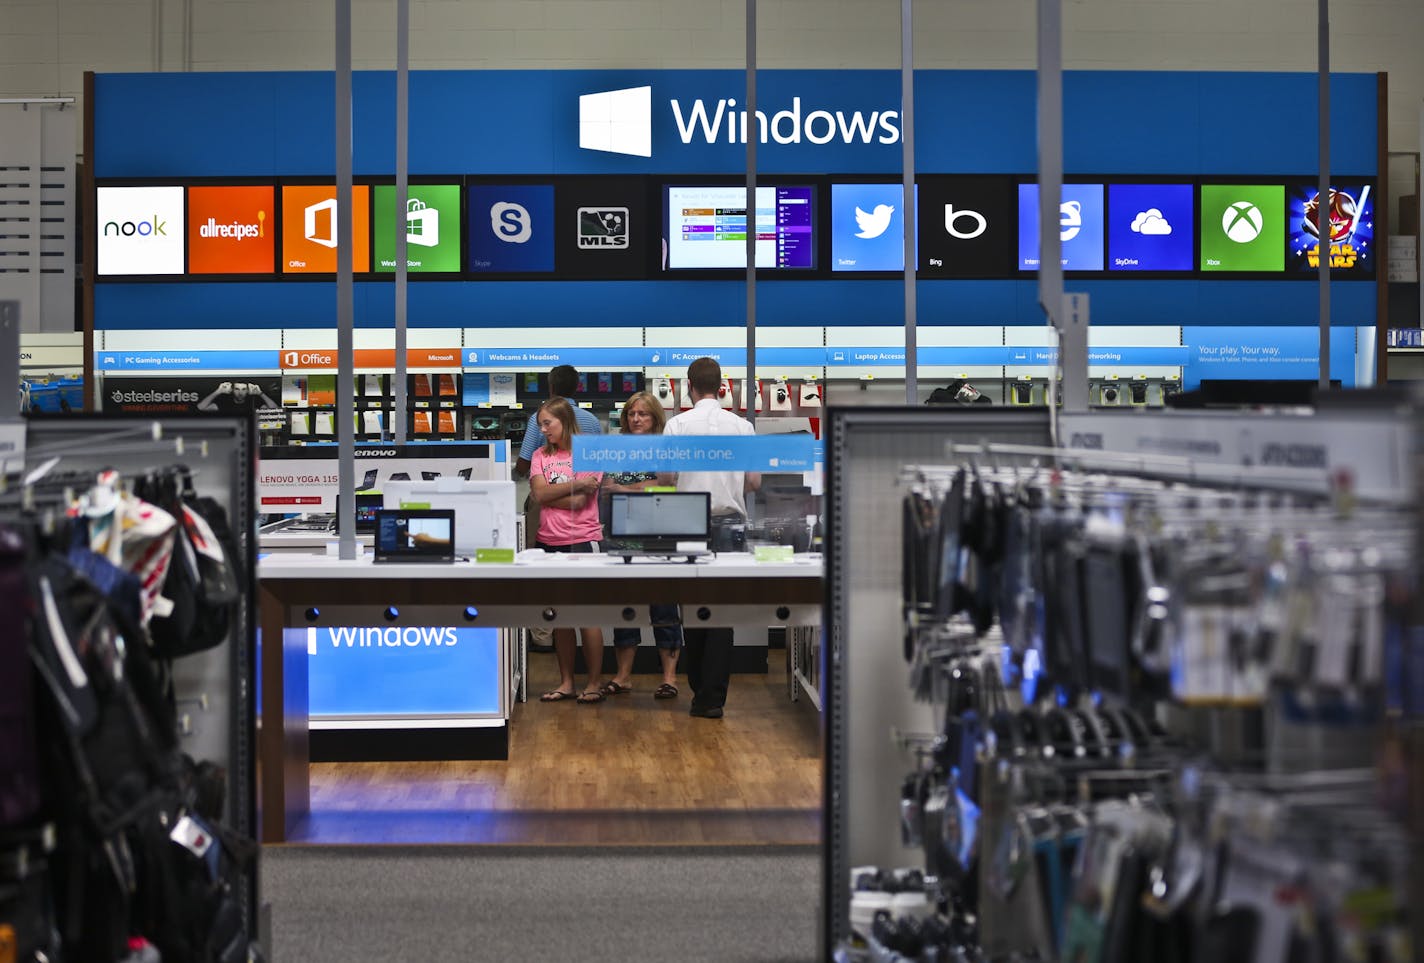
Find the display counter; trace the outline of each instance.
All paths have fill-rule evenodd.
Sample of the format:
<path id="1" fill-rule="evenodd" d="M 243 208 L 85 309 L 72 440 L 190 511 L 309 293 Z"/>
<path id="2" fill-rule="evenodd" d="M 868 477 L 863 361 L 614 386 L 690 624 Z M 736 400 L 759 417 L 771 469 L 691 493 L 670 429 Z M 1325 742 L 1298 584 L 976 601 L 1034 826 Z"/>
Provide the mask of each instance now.
<path id="1" fill-rule="evenodd" d="M 547 555 L 536 550 L 521 553 L 513 564 L 376 564 L 368 555 L 351 561 L 316 555 L 280 554 L 264 557 L 259 564 L 261 645 L 261 825 L 263 842 L 281 842 L 309 809 L 310 728 L 310 648 L 324 644 L 375 651 L 438 648 L 447 631 L 466 632 L 515 627 L 648 626 L 650 603 L 680 604 L 686 626 L 812 626 L 820 624 L 822 604 L 821 563 L 819 555 L 796 555 L 792 561 L 758 562 L 749 554 L 724 554 L 694 563 L 638 560 L 630 564 L 597 555 Z M 506 646 L 495 646 L 497 664 L 486 661 L 499 704 L 467 705 L 447 714 L 410 712 L 406 718 L 430 735 L 453 726 L 494 730 L 507 739 L 509 654 Z M 469 666 L 448 672 L 480 672 Z"/>

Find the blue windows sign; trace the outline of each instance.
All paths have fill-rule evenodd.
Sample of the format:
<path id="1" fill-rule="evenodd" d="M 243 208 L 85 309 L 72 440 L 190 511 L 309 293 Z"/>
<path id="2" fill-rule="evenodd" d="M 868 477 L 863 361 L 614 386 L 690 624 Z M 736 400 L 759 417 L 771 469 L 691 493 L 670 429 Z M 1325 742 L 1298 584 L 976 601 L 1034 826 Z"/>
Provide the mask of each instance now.
<path id="1" fill-rule="evenodd" d="M 902 271 L 904 267 L 905 218 L 903 210 L 904 190 L 902 184 L 833 184 L 831 193 L 832 215 L 832 270 L 837 272 L 850 271 Z"/>
<path id="2" fill-rule="evenodd" d="M 288 629 L 288 634 L 305 635 L 309 664 L 309 711 L 312 718 L 327 717 L 440 716 L 499 716 L 501 709 L 500 635 L 498 629 L 443 626 L 385 626 Z"/>
<path id="3" fill-rule="evenodd" d="M 644 472 L 725 471 L 799 473 L 814 471 L 818 459 L 816 440 L 810 435 L 783 434 L 759 436 L 681 436 L 591 435 L 577 434 L 573 440 L 574 465 L 577 470 L 593 471 Z"/>
<path id="4" fill-rule="evenodd" d="M 1064 271 L 1101 271 L 1104 263 L 1103 245 L 1105 229 L 1104 189 L 1102 184 L 1063 184 L 1059 211 L 1061 251 Z M 1039 233 L 1039 190 L 1037 184 L 1022 184 L 1019 188 L 1019 266 L 1021 270 L 1037 270 L 1040 256 Z"/>
<path id="5" fill-rule="evenodd" d="M 1112 184 L 1108 189 L 1109 230 L 1108 234 L 1109 268 L 1115 271 L 1191 271 L 1194 266 L 1194 208 L 1193 187 L 1189 184 Z"/>
<path id="6" fill-rule="evenodd" d="M 552 272 L 554 268 L 554 188 L 550 185 L 520 185 L 516 186 L 472 186 L 469 190 L 470 271 L 475 272 L 506 273 Z"/>

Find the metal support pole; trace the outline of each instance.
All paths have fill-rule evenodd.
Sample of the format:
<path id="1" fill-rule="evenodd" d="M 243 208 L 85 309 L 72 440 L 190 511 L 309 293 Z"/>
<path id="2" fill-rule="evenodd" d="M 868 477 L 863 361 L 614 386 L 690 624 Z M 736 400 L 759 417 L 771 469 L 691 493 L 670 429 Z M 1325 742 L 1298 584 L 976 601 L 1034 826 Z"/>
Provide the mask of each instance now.
<path id="1" fill-rule="evenodd" d="M 20 356 L 20 333 L 21 329 L 20 302 L 16 300 L 0 301 L 0 359 L 15 358 L 14 363 L 0 360 L 0 421 L 14 420 L 20 416 Z"/>
<path id="2" fill-rule="evenodd" d="M 743 393 L 747 400 L 747 418 L 754 423 L 756 418 L 755 388 L 756 384 L 756 251 L 758 230 L 756 193 L 757 185 L 757 152 L 761 131 L 756 112 L 757 15 L 756 0 L 746 0 L 746 85 L 745 108 L 747 120 L 746 135 L 746 218 L 747 274 L 746 371 Z"/>
<path id="3" fill-rule="evenodd" d="M 913 0 L 901 0 L 901 65 L 902 99 L 901 105 L 903 192 L 902 204 L 904 229 L 905 387 L 906 405 L 917 404 L 917 366 L 916 213 L 914 139 L 914 105 Z"/>
<path id="4" fill-rule="evenodd" d="M 1319 248 L 1319 389 L 1326 390 L 1330 385 L 1330 309 L 1331 196 L 1330 187 L 1330 111 L 1329 0 L 1319 0 L 1319 179 L 1317 217 Z"/>
<path id="5" fill-rule="evenodd" d="M 403 444 L 406 439 L 407 411 L 407 321 L 408 231 L 406 218 L 409 195 L 408 179 L 409 79 L 409 0 L 397 0 L 397 31 L 396 106 L 396 188 L 395 192 L 396 258 L 394 286 L 395 365 L 390 435 L 395 444 Z"/>
<path id="6" fill-rule="evenodd" d="M 334 235 L 337 240 L 337 357 L 338 363 L 335 413 L 338 443 L 338 495 L 341 510 L 338 514 L 339 557 L 344 560 L 354 559 L 356 549 L 354 499 L 354 329 L 353 226 L 351 0 L 336 0 L 335 107 L 336 221 Z"/>
<path id="7" fill-rule="evenodd" d="M 1046 393 L 1054 445 L 1058 444 L 1057 434 L 1058 394 L 1062 391 L 1062 410 L 1070 412 L 1085 412 L 1088 404 L 1087 365 L 1087 325 L 1075 320 L 1082 318 L 1080 311 L 1066 312 L 1062 264 L 1061 213 L 1063 175 L 1062 20 L 1061 0 L 1038 0 L 1038 124 L 1040 244 L 1039 299 L 1048 321 L 1058 334 L 1057 364 Z"/>

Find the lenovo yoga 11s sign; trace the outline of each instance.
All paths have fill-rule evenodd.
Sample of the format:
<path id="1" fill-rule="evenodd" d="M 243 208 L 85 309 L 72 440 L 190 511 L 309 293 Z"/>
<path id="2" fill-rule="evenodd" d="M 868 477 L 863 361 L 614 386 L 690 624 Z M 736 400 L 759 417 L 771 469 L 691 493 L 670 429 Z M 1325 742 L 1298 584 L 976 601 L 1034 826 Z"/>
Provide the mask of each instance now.
<path id="1" fill-rule="evenodd" d="M 192 274 L 270 274 L 274 272 L 276 245 L 274 189 L 271 185 L 257 186 L 195 186 L 188 189 L 188 271 Z"/>
<path id="2" fill-rule="evenodd" d="M 97 274 L 101 276 L 148 275 L 181 275 L 184 271 L 184 192 L 181 186 L 147 186 L 143 187 L 100 187 L 96 189 Z"/>
<path id="3" fill-rule="evenodd" d="M 383 185 L 374 187 L 375 221 L 374 255 L 376 272 L 394 272 L 396 265 L 396 246 L 400 229 L 406 232 L 408 270 L 414 273 L 459 272 L 462 244 L 459 185 L 413 185 L 408 186 L 407 199 L 402 209 L 397 211 L 395 187 Z"/>
<path id="4" fill-rule="evenodd" d="M 355 184 L 352 189 L 353 205 L 351 216 L 353 239 L 338 237 L 338 204 L 335 187 L 330 185 L 287 185 L 282 187 L 282 272 L 287 273 L 334 273 L 337 269 L 337 250 L 340 245 L 351 243 L 353 272 L 364 273 L 370 270 L 370 227 L 369 186 Z"/>

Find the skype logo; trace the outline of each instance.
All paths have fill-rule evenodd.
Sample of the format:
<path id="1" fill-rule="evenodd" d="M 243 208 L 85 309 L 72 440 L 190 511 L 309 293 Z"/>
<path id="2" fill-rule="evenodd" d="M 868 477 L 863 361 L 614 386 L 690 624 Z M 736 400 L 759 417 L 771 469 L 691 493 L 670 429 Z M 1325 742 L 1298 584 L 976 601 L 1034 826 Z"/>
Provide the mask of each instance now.
<path id="1" fill-rule="evenodd" d="M 528 209 L 521 204 L 505 201 L 498 201 L 490 207 L 491 226 L 496 238 L 504 242 L 522 244 L 528 241 L 532 235 L 532 218 Z"/>
<path id="2" fill-rule="evenodd" d="M 468 188 L 468 211 L 470 224 L 483 224 L 487 215 L 490 229 L 470 230 L 469 269 L 475 273 L 545 273 L 554 271 L 554 189 L 552 185 L 524 184 L 520 185 L 476 184 Z"/>

